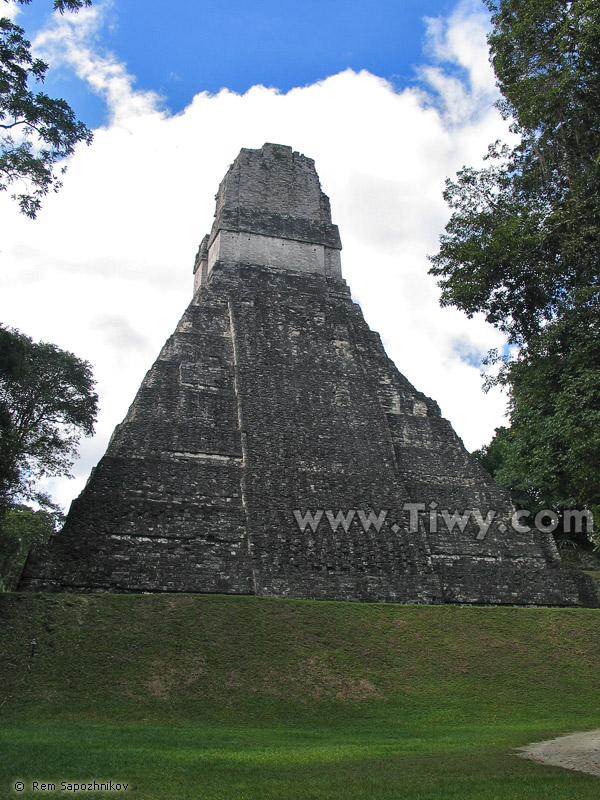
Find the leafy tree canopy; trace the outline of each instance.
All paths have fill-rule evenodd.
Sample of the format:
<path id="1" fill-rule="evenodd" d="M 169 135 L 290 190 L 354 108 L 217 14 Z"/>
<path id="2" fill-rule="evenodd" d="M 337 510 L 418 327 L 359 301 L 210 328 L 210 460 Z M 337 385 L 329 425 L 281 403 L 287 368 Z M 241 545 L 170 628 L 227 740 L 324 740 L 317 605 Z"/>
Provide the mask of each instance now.
<path id="1" fill-rule="evenodd" d="M 498 428 L 491 444 L 477 453 L 483 464 L 498 482 L 510 490 L 514 500 L 520 507 L 536 511 L 544 508 L 563 509 L 590 508 L 596 519 L 600 518 L 600 353 L 596 314 L 588 309 L 586 325 L 584 314 L 578 313 L 575 320 L 563 319 L 545 332 L 511 364 L 509 405 L 511 428 Z"/>
<path id="2" fill-rule="evenodd" d="M 55 532 L 62 521 L 62 517 L 59 513 L 46 510 L 34 510 L 25 506 L 18 505 L 13 507 L 0 518 L 0 536 L 2 543 L 0 550 L 0 592 L 16 590 L 28 555 L 32 547 L 45 544 Z"/>
<path id="3" fill-rule="evenodd" d="M 506 334 L 509 342 L 515 346 L 511 357 L 490 353 L 488 363 L 500 363 L 499 373 L 488 383 L 500 383 L 508 389 L 511 428 L 498 431 L 491 456 L 503 462 L 496 475 L 502 484 L 546 507 L 599 506 L 600 474 L 600 126 L 600 4 L 595 0 L 484 0 L 491 13 L 490 54 L 502 98 L 497 105 L 518 136 L 518 144 L 511 148 L 498 142 L 490 145 L 484 168 L 462 167 L 455 180 L 447 180 L 444 196 L 453 211 L 429 271 L 440 279 L 442 305 L 456 305 L 470 316 L 479 312 Z"/>
<path id="4" fill-rule="evenodd" d="M 84 124 L 76 119 L 74 112 L 64 100 L 50 98 L 45 92 L 32 90 L 31 85 L 43 83 L 49 65 L 32 55 L 30 42 L 26 39 L 24 29 L 6 17 L 0 17 L 0 24 L 0 168 L 0 191 L 7 190 L 9 186 L 21 187 L 12 197 L 17 200 L 22 212 L 31 218 L 35 218 L 41 206 L 42 199 L 50 190 L 58 191 L 62 184 L 59 177 L 65 170 L 57 164 L 73 152 L 76 144 L 81 141 L 91 142 L 92 134 Z M 54 0 L 54 9 L 62 13 L 91 5 L 91 0 Z M 32 0 L 3 0 L 27 6 Z"/>
<path id="5" fill-rule="evenodd" d="M 45 476 L 68 475 L 74 459 L 81 434 L 92 436 L 97 412 L 97 400 L 90 364 L 49 343 L 34 343 L 32 339 L 15 330 L 0 327 L 0 483 L 0 506 L 10 506 L 22 499 L 32 499 L 43 505 L 52 507 L 52 503 L 36 489 L 36 481 Z"/>
<path id="6" fill-rule="evenodd" d="M 490 146 L 485 169 L 462 168 L 455 181 L 448 180 L 444 196 L 453 211 L 430 272 L 441 278 L 442 304 L 459 306 L 470 315 L 482 311 L 490 322 L 507 333 L 511 341 L 521 345 L 570 308 L 598 300 L 598 256 L 600 240 L 600 63 L 600 5 L 590 0 L 506 0 L 499 2 L 488 1 L 494 27 L 489 39 L 492 61 L 503 97 L 498 104 L 504 116 L 513 120 L 512 130 L 520 135 L 520 143 L 511 150 L 497 142 Z"/>

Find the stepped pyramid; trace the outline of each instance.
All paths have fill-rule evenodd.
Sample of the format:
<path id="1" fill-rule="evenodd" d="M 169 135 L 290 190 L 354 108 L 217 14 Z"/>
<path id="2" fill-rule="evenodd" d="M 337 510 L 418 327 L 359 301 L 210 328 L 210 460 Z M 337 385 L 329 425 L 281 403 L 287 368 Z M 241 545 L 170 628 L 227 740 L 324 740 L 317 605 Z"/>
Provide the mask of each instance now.
<path id="1" fill-rule="evenodd" d="M 70 511 L 64 528 L 47 547 L 28 558 L 21 590 L 211 592 L 362 601 L 594 605 L 596 596 L 584 577 L 563 567 L 551 535 L 511 528 L 512 501 L 467 452 L 434 401 L 415 390 L 387 357 L 378 335 L 369 329 L 340 272 L 341 241 L 312 160 L 285 146 L 266 144 L 259 150 L 243 149 L 219 186 L 213 230 L 202 242 L 194 265 L 195 287 L 193 300 L 147 375 L 124 421 L 116 428 L 106 452 Z M 450 531 L 443 514 L 470 511 L 495 517 L 485 533 L 471 512 L 465 524 Z"/>

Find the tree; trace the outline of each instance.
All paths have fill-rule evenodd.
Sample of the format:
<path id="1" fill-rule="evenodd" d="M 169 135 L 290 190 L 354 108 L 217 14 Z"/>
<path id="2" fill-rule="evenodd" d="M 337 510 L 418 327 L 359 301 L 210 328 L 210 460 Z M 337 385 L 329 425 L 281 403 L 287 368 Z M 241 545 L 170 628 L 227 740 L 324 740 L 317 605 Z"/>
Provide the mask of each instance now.
<path id="1" fill-rule="evenodd" d="M 576 320 L 564 319 L 552 326 L 529 345 L 511 365 L 509 405 L 511 428 L 498 428 L 491 443 L 476 454 L 499 483 L 509 489 L 515 502 L 521 507 L 534 511 L 549 508 L 561 513 L 564 509 L 589 508 L 597 521 L 600 517 L 600 353 L 597 326 L 597 315 L 588 310 L 586 325 L 584 313 L 578 312 Z M 538 352 L 543 344 L 544 353 Z"/>
<path id="2" fill-rule="evenodd" d="M 91 142 L 92 134 L 84 124 L 76 119 L 74 112 L 64 100 L 51 98 L 44 92 L 31 90 L 30 83 L 43 83 L 49 65 L 32 55 L 30 42 L 25 38 L 23 29 L 4 16 L 0 20 L 0 130 L 4 131 L 0 143 L 0 192 L 17 183 L 22 183 L 22 191 L 11 196 L 18 202 L 22 212 L 30 218 L 35 218 L 41 206 L 42 199 L 50 190 L 58 191 L 62 184 L 59 177 L 66 169 L 56 167 L 65 157 L 72 154 L 79 141 Z M 54 9 L 62 13 L 91 5 L 91 0 L 54 0 Z M 32 0 L 13 0 L 21 5 L 28 5 Z"/>
<path id="3" fill-rule="evenodd" d="M 14 454 L 14 442 L 10 410 L 5 403 L 0 402 L 0 518 L 8 503 L 8 487 L 15 485 L 18 481 L 18 471 L 17 464 Z M 0 376 L 0 380 L 17 381 L 23 370 L 25 359 L 25 346 L 21 339 L 12 335 L 0 326 Z"/>
<path id="4" fill-rule="evenodd" d="M 38 491 L 35 484 L 44 476 L 68 475 L 74 459 L 81 434 L 92 436 L 97 412 L 97 401 L 90 364 L 51 344 L 33 342 L 31 338 L 16 331 L 0 327 L 0 416 L 3 422 L 0 432 L 0 506 L 9 507 L 21 500 L 34 500 L 44 506 L 54 508 L 49 498 Z"/>
<path id="5" fill-rule="evenodd" d="M 2 543 L 0 550 L 0 592 L 15 591 L 24 568 L 29 552 L 33 547 L 45 544 L 56 531 L 58 525 L 63 518 L 59 513 L 46 510 L 34 510 L 25 506 L 18 505 L 12 508 L 0 518 L 0 532 Z"/>
<path id="6" fill-rule="evenodd" d="M 498 364 L 498 374 L 487 382 L 501 384 L 508 390 L 511 427 L 498 431 L 492 450 L 504 460 L 496 475 L 500 483 L 550 508 L 564 508 L 574 503 L 590 508 L 600 505 L 600 285 L 600 5 L 593 0 L 486 0 L 493 26 L 489 39 L 491 58 L 502 98 L 497 105 L 520 139 L 512 149 L 497 142 L 489 147 L 486 166 L 478 170 L 464 166 L 454 181 L 448 179 L 444 196 L 453 212 L 429 271 L 440 279 L 442 305 L 456 305 L 470 316 L 479 312 L 506 334 L 511 353 L 490 353 L 486 362 Z"/>

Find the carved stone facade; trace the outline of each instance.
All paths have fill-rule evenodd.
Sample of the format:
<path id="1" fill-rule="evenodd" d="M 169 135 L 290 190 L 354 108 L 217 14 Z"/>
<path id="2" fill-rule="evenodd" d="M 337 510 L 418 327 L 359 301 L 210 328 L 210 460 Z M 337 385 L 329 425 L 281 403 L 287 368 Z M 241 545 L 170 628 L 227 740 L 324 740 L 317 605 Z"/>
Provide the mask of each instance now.
<path id="1" fill-rule="evenodd" d="M 266 144 L 261 150 L 242 150 L 220 185 L 213 231 L 203 241 L 194 264 L 196 295 L 145 378 L 132 405 L 79 498 L 73 502 L 66 524 L 46 549 L 28 559 L 21 590 L 214 592 L 360 601 L 595 605 L 595 593 L 585 577 L 563 566 L 550 534 L 517 531 L 509 524 L 513 508 L 509 497 L 467 452 L 434 401 L 420 393 L 399 373 L 351 297 L 340 270 L 340 238 L 312 161 L 284 146 Z M 450 531 L 449 515 L 457 511 L 467 516 Z M 495 516 L 487 531 L 475 513 Z"/>

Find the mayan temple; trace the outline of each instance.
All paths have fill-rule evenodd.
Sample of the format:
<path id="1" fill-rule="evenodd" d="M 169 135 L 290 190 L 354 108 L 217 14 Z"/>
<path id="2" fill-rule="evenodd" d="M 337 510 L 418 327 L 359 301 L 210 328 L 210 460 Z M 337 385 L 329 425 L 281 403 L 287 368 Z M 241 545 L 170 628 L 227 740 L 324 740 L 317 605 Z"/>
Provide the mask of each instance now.
<path id="1" fill-rule="evenodd" d="M 413 388 L 386 355 L 379 336 L 369 329 L 341 274 L 340 237 L 312 160 L 285 146 L 266 144 L 259 150 L 243 149 L 219 186 L 213 230 L 202 241 L 194 264 L 195 287 L 192 302 L 143 381 L 124 421 L 116 428 L 103 458 L 93 471 L 82 494 L 72 504 L 64 529 L 42 550 L 29 557 L 20 590 L 235 593 L 283 597 L 388 602 L 595 605 L 595 593 L 585 577 L 563 566 L 551 535 L 511 526 L 512 501 L 468 453 L 435 402 Z M 461 515 L 462 525 L 448 524 L 452 514 Z"/>

